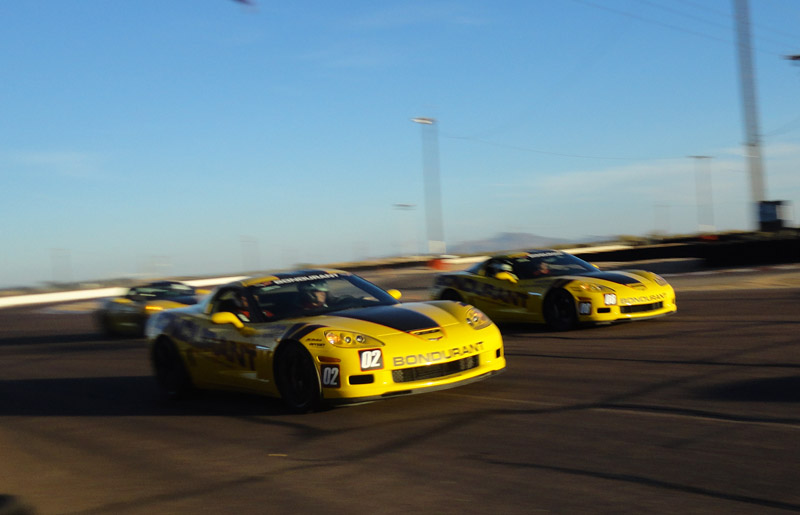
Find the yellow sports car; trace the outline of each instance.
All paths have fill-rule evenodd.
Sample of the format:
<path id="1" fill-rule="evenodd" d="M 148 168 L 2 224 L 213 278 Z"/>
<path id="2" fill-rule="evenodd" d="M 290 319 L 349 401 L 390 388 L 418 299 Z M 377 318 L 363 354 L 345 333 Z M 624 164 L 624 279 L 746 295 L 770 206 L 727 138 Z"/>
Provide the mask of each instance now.
<path id="1" fill-rule="evenodd" d="M 448 301 L 399 303 L 400 291 L 386 291 L 356 275 L 336 270 L 304 270 L 248 279 L 218 287 L 213 294 L 195 306 L 159 312 L 148 321 L 146 331 L 154 373 L 162 393 L 169 398 L 182 397 L 195 388 L 237 390 L 281 398 L 293 412 L 306 412 L 325 404 L 355 403 L 449 388 L 488 378 L 506 368 L 500 330 L 481 312 L 472 306 Z"/>
<path id="2" fill-rule="evenodd" d="M 633 270 L 603 271 L 573 255 L 557 250 L 535 250 L 527 252 L 494 256 L 465 270 L 437 275 L 432 292 L 432 298 L 460 301 L 475 305 L 496 322 L 522 322 L 545 323 L 554 330 L 566 330 L 583 323 L 607 323 L 656 317 L 675 313 L 677 309 L 674 290 L 662 277 L 649 271 Z"/>
<path id="3" fill-rule="evenodd" d="M 126 335 L 135 336 L 143 336 L 146 320 L 154 313 L 167 309 L 171 309 L 196 304 L 201 296 L 208 294 L 210 290 L 200 290 L 181 282 L 165 280 L 150 283 L 131 288 L 121 297 L 105 299 L 95 313 L 95 318 L 98 325 L 103 332 L 110 336 Z"/>

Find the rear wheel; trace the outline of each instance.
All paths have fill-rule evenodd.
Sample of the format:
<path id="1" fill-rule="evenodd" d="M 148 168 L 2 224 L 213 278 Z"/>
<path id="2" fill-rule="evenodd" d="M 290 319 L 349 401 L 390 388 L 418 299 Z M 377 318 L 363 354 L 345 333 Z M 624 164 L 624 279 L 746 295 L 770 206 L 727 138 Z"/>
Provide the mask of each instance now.
<path id="1" fill-rule="evenodd" d="M 578 322 L 574 299 L 571 294 L 561 288 L 550 293 L 545 300 L 543 311 L 544 317 L 547 324 L 551 329 L 558 331 L 563 331 L 576 327 Z"/>
<path id="2" fill-rule="evenodd" d="M 96 313 L 96 320 L 99 327 L 104 335 L 109 337 L 113 337 L 117 336 L 116 332 L 110 320 L 108 315 L 105 313 Z"/>
<path id="3" fill-rule="evenodd" d="M 158 387 L 162 397 L 170 400 L 184 398 L 192 393 L 193 387 L 190 376 L 180 355 L 173 343 L 165 340 L 160 340 L 154 345 L 152 353 L 152 361 Z"/>
<path id="4" fill-rule="evenodd" d="M 290 410 L 297 413 L 303 413 L 311 411 L 319 407 L 321 400 L 321 390 L 319 380 L 312 356 L 303 346 L 297 343 L 285 343 L 279 349 L 279 353 L 276 360 L 276 382 L 283 401 Z"/>
<path id="5" fill-rule="evenodd" d="M 441 300 L 447 300 L 459 302 L 464 302 L 460 294 L 454 290 L 449 289 L 444 291 L 441 295 Z"/>

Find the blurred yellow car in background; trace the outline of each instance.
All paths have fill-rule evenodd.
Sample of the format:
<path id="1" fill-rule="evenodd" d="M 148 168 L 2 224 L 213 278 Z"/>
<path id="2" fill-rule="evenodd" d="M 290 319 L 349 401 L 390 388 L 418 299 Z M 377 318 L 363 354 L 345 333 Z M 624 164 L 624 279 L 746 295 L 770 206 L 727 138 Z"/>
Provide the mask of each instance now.
<path id="1" fill-rule="evenodd" d="M 171 309 L 196 304 L 201 297 L 208 294 L 209 290 L 195 288 L 182 282 L 165 280 L 150 283 L 130 288 L 124 296 L 104 300 L 95 313 L 96 322 L 103 333 L 109 336 L 143 336 L 147 319 L 154 313 L 167 309 Z"/>
<path id="2" fill-rule="evenodd" d="M 642 270 L 626 270 L 602 271 L 595 266 L 573 255 L 557 250 L 533 250 L 533 251 L 494 256 L 467 269 L 438 275 L 432 289 L 431 298 L 461 301 L 476 306 L 496 322 L 521 322 L 544 323 L 554 330 L 567 330 L 582 324 L 609 323 L 658 317 L 677 312 L 675 292 L 671 285 L 656 273 Z"/>

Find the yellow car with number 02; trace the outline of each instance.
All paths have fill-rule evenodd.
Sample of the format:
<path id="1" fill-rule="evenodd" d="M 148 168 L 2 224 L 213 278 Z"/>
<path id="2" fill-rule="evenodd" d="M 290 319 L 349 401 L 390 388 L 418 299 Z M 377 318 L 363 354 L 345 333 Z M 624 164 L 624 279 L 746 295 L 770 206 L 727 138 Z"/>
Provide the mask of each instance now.
<path id="1" fill-rule="evenodd" d="M 534 250 L 491 257 L 466 270 L 440 274 L 436 277 L 432 291 L 432 298 L 466 302 L 480 309 L 496 322 L 518 322 L 545 323 L 553 330 L 567 330 L 582 324 L 609 323 L 659 317 L 677 312 L 675 292 L 671 285 L 656 273 L 642 270 L 626 270 L 604 271 L 573 255 L 557 250 Z"/>
<path id="2" fill-rule="evenodd" d="M 293 412 L 307 412 L 327 404 L 358 403 L 455 387 L 490 377 L 504 370 L 506 364 L 501 334 L 495 324 L 475 307 L 452 301 L 399 303 L 400 291 L 386 291 L 356 275 L 344 271 L 316 269 L 282 273 L 247 279 L 218 287 L 210 296 L 195 306 L 160 312 L 149 319 L 146 331 L 154 373 L 161 392 L 169 398 L 183 397 L 195 388 L 233 390 L 279 397 Z"/>

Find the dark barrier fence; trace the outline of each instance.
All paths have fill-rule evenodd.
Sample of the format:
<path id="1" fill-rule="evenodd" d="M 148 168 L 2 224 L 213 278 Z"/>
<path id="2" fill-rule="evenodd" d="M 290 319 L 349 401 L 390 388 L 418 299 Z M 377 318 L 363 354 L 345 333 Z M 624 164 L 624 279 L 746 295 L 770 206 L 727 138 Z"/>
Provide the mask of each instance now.
<path id="1" fill-rule="evenodd" d="M 619 250 L 593 252 L 584 254 L 576 252 L 580 257 L 588 258 L 592 261 L 613 261 L 620 262 L 665 259 L 693 258 L 703 260 L 704 267 L 713 268 L 737 266 L 783 264 L 800 262 L 800 234 L 796 231 L 786 231 L 785 233 L 774 235 L 750 234 L 727 238 L 717 237 L 710 239 L 697 238 L 693 241 L 675 242 L 653 245 L 642 245 Z"/>

